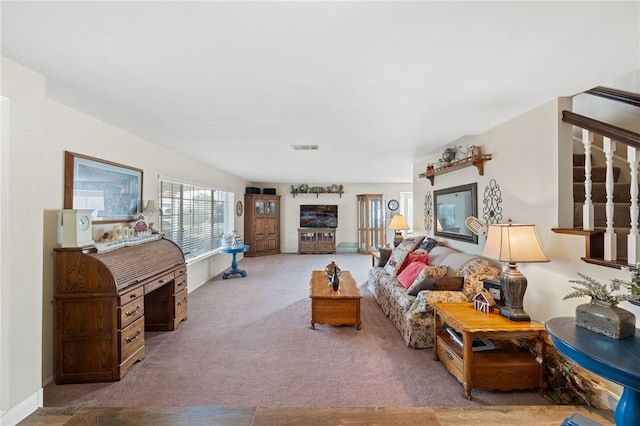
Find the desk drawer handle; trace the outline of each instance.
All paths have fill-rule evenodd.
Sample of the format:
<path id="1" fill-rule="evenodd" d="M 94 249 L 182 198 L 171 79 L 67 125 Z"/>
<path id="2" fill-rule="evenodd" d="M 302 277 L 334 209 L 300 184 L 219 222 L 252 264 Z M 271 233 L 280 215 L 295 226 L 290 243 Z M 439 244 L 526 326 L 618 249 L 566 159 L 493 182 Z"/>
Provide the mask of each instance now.
<path id="1" fill-rule="evenodd" d="M 452 360 L 453 362 L 454 358 L 448 351 L 445 351 L 445 354 L 449 360 Z"/>
<path id="2" fill-rule="evenodd" d="M 141 337 L 142 333 L 142 329 L 138 329 L 137 333 L 132 337 L 127 337 L 126 339 L 127 343 L 129 343 L 133 342 L 139 338 Z"/>
<path id="3" fill-rule="evenodd" d="M 130 299 L 134 299 L 138 297 L 138 295 L 134 293 L 130 295 Z"/>
<path id="4" fill-rule="evenodd" d="M 132 316 L 136 314 L 140 311 L 141 307 L 139 304 L 134 311 L 131 311 L 125 312 L 125 315 L 128 317 Z"/>

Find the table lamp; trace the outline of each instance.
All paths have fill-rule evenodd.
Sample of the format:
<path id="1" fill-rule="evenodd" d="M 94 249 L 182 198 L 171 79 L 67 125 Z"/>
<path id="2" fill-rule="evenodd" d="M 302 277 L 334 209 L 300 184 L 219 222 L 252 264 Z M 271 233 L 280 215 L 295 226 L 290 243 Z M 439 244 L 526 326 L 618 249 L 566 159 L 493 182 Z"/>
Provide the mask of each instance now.
<path id="1" fill-rule="evenodd" d="M 394 247 L 396 247 L 402 242 L 403 238 L 402 234 L 402 230 L 408 230 L 409 227 L 405 219 L 402 214 L 395 214 L 392 219 L 388 229 L 394 230 L 395 232 L 394 240 L 393 241 Z"/>
<path id="2" fill-rule="evenodd" d="M 512 224 L 510 220 L 508 224 L 488 225 L 486 245 L 483 252 L 483 256 L 496 259 L 502 262 L 508 262 L 508 267 L 500 274 L 499 279 L 505 299 L 505 306 L 500 309 L 500 314 L 513 321 L 530 321 L 530 316 L 523 310 L 523 300 L 527 285 L 527 279 L 516 267 L 516 263 L 548 262 L 549 260 L 542 250 L 540 242 L 533 224 Z"/>

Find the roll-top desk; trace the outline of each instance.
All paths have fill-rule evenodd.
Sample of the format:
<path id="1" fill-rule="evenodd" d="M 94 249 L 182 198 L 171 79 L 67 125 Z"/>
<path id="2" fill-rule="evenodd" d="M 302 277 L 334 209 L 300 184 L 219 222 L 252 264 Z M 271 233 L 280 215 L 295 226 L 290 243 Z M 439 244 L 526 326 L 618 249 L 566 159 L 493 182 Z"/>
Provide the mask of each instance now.
<path id="1" fill-rule="evenodd" d="M 55 249 L 56 355 L 56 384 L 110 381 L 120 380 L 131 365 L 144 358 L 145 331 L 173 331 L 181 321 L 187 319 L 187 281 L 186 266 L 181 249 L 174 243 L 165 238 L 100 253 L 93 247 Z"/>

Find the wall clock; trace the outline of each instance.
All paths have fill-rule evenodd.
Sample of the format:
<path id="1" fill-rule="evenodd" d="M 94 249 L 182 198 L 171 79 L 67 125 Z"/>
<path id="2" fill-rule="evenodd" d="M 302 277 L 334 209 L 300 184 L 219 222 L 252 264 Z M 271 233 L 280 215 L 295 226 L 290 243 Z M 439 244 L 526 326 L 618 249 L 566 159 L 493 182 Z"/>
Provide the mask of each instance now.
<path id="1" fill-rule="evenodd" d="M 92 223 L 91 216 L 93 209 L 63 209 L 60 216 L 61 238 L 60 243 L 62 247 L 82 247 L 96 244 L 92 238 Z"/>
<path id="2" fill-rule="evenodd" d="M 398 210 L 399 206 L 399 202 L 397 200 L 393 199 L 388 202 L 387 206 L 390 211 L 394 211 Z"/>
<path id="3" fill-rule="evenodd" d="M 237 201 L 236 206 L 236 214 L 237 216 L 241 216 L 243 212 L 243 205 L 241 201 Z"/>

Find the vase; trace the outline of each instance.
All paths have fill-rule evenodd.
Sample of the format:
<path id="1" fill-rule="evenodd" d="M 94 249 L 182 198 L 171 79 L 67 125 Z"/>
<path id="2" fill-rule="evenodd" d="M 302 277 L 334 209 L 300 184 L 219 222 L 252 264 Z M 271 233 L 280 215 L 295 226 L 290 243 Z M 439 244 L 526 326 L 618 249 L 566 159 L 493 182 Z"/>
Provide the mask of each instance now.
<path id="1" fill-rule="evenodd" d="M 596 299 L 592 299 L 591 303 L 583 304 L 576 307 L 576 319 L 577 325 L 591 331 L 617 339 L 624 339 L 635 335 L 635 315 L 627 310 L 618 307 L 616 303 L 605 302 Z"/>

